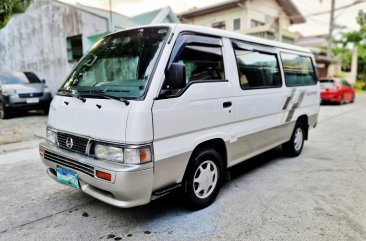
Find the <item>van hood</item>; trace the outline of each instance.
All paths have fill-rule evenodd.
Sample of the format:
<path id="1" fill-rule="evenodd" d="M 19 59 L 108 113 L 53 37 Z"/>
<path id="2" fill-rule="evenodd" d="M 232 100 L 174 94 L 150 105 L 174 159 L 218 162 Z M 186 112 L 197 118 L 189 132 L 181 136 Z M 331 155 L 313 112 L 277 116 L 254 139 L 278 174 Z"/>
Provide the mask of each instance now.
<path id="1" fill-rule="evenodd" d="M 44 90 L 45 85 L 41 83 L 24 83 L 20 84 L 14 84 L 2 85 L 2 89 L 5 90 L 14 90 L 19 94 L 38 93 L 42 93 Z"/>
<path id="2" fill-rule="evenodd" d="M 48 122 L 49 126 L 61 131 L 69 132 L 77 135 L 81 135 L 101 140 L 121 143 L 125 143 L 126 137 L 126 128 L 129 110 L 130 110 L 135 101 L 130 101 L 130 105 L 126 106 L 126 104 L 117 100 L 109 99 L 101 99 L 87 98 L 84 103 L 75 97 L 61 96 L 56 95 L 51 104 Z"/>

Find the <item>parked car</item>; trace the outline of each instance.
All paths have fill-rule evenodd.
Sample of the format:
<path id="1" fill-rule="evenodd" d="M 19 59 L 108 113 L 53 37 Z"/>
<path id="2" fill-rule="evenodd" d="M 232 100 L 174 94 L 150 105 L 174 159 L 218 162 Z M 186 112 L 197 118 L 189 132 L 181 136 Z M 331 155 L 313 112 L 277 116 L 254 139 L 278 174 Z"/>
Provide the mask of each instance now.
<path id="1" fill-rule="evenodd" d="M 300 155 L 310 128 L 316 127 L 320 101 L 318 79 L 315 68 L 316 64 L 311 51 L 300 47 L 210 28 L 179 24 L 173 25 L 149 26 L 126 30 L 103 37 L 77 65 L 52 101 L 47 130 L 47 141 L 40 143 L 40 155 L 50 177 L 58 182 L 69 185 L 107 203 L 120 207 L 130 207 L 145 204 L 178 188 L 184 192 L 187 204 L 196 209 L 211 205 L 218 193 L 227 173 L 226 169 L 282 144 L 285 155 L 294 157 Z"/>
<path id="2" fill-rule="evenodd" d="M 41 109 L 48 115 L 50 104 L 52 97 L 48 87 L 45 84 L 45 80 L 41 81 L 34 73 L 30 72 L 18 72 L 12 71 L 10 72 L 0 72 L 0 119 L 5 119 L 10 117 L 12 113 L 19 111 Z"/>
<path id="3" fill-rule="evenodd" d="M 340 104 L 340 105 L 346 103 L 353 103 L 355 99 L 355 93 L 354 89 L 346 80 L 333 78 L 321 78 L 320 80 L 321 96 L 321 100 L 323 103 L 328 102 L 332 102 Z"/>

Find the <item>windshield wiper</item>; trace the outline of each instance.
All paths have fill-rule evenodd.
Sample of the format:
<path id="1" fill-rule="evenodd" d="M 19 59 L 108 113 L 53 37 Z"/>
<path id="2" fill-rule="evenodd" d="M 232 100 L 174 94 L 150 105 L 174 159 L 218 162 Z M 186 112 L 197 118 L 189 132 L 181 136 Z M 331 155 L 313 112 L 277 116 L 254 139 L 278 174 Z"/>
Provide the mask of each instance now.
<path id="1" fill-rule="evenodd" d="M 112 99 L 117 100 L 122 102 L 127 106 L 131 103 L 126 99 L 119 97 L 113 96 L 106 94 L 106 91 L 100 90 L 79 90 L 79 93 L 84 93 L 91 94 L 103 97 L 108 99 Z"/>
<path id="2" fill-rule="evenodd" d="M 78 94 L 79 93 L 74 90 L 75 91 L 70 90 L 62 89 L 58 91 L 60 92 L 58 93 L 62 93 L 60 94 L 67 96 L 74 97 L 80 100 L 84 103 L 86 102 L 86 98 L 83 97 Z"/>

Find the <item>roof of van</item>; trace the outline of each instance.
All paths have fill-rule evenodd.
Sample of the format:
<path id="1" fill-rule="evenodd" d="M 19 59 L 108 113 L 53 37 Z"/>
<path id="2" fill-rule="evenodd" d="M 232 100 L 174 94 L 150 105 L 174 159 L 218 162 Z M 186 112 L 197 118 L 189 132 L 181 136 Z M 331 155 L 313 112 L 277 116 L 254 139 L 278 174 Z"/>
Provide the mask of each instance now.
<path id="1" fill-rule="evenodd" d="M 312 53 L 310 50 L 302 47 L 290 44 L 280 42 L 266 39 L 243 34 L 236 33 L 224 30 L 207 27 L 195 25 L 183 24 L 156 24 L 152 25 L 147 25 L 131 28 L 131 29 L 147 27 L 158 26 L 165 26 L 169 27 L 174 31 L 183 32 L 181 31 L 186 31 L 200 33 L 215 36 L 228 38 L 247 41 L 248 42 L 257 44 L 261 45 L 270 46 L 276 47 L 284 49 L 298 51 L 308 53 Z M 121 30 L 124 31 L 126 30 Z"/>

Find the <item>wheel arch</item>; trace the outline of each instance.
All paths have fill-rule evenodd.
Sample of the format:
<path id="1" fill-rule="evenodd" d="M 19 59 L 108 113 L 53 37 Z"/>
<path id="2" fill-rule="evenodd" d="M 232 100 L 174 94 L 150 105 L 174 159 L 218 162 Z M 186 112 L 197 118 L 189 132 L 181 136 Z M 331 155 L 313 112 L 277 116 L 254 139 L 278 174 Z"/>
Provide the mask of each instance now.
<path id="1" fill-rule="evenodd" d="M 305 115 L 302 115 L 297 118 L 297 122 L 300 122 L 304 124 L 305 128 L 304 139 L 307 140 L 308 140 L 308 135 L 309 127 L 308 116 L 304 114 Z"/>
<path id="2" fill-rule="evenodd" d="M 227 166 L 227 158 L 228 160 L 227 154 L 227 150 L 226 145 L 223 139 L 219 138 L 214 138 L 216 139 L 205 140 L 207 141 L 202 142 L 195 147 L 192 153 L 191 157 L 199 151 L 205 148 L 212 148 L 216 150 L 220 155 L 223 161 L 223 165 L 226 170 Z"/>

